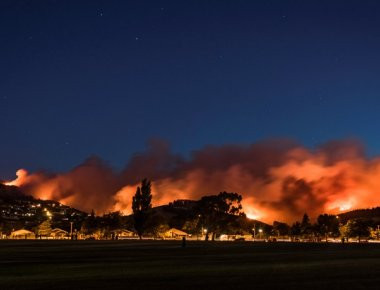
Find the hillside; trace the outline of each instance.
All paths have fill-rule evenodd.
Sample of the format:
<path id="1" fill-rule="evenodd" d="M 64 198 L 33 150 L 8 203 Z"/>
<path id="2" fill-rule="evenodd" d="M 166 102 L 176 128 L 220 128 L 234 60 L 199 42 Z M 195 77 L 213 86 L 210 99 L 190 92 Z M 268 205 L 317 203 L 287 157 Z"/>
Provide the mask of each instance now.
<path id="1" fill-rule="evenodd" d="M 198 215 L 195 211 L 199 201 L 193 200 L 176 200 L 166 205 L 164 205 L 152 208 L 155 221 L 162 224 L 166 224 L 170 227 L 181 229 L 189 233 L 194 233 L 200 230 L 196 226 L 198 219 Z M 235 216 L 231 215 L 231 221 L 229 224 L 229 230 L 226 230 L 226 233 L 238 233 L 245 234 L 251 233 L 253 229 L 266 229 L 268 232 L 272 227 L 272 226 L 260 221 L 250 219 L 245 216 Z"/>
<path id="2" fill-rule="evenodd" d="M 35 227 L 43 221 L 47 219 L 51 220 L 54 227 L 58 227 L 68 230 L 70 227 L 70 222 L 73 222 L 79 225 L 87 215 L 86 213 L 62 204 L 56 201 L 35 199 L 34 197 L 25 194 L 17 187 L 0 184 L 0 232 L 9 232 L 13 229 L 17 229 L 24 228 L 31 229 Z"/>
<path id="3" fill-rule="evenodd" d="M 340 214 L 338 215 L 340 219 L 343 223 L 351 219 L 363 219 L 376 221 L 380 221 L 380 207 L 374 207 L 376 208 L 366 209 L 358 209 Z"/>
<path id="4" fill-rule="evenodd" d="M 0 183 L 0 203 L 12 203 L 12 202 L 17 200 L 32 201 L 33 197 L 30 196 L 23 193 L 18 187 L 14 186 L 8 186 Z"/>

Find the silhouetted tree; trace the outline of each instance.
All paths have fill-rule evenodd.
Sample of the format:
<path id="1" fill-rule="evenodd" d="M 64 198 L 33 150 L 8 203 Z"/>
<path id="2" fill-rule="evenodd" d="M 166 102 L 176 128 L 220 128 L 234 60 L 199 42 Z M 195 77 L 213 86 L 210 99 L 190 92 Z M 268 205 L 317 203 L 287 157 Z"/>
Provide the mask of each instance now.
<path id="1" fill-rule="evenodd" d="M 290 231 L 290 228 L 288 224 L 276 221 L 273 222 L 273 227 L 272 231 L 273 235 L 282 236 L 284 236 L 289 235 Z"/>
<path id="2" fill-rule="evenodd" d="M 188 219 L 184 224 L 182 228 L 182 230 L 190 234 L 198 234 L 200 229 L 199 226 L 200 225 L 199 221 L 199 217 L 196 218 Z"/>
<path id="3" fill-rule="evenodd" d="M 292 238 L 297 237 L 301 235 L 301 223 L 297 221 L 298 222 L 293 223 L 293 225 L 291 227 L 290 232 L 292 236 Z"/>
<path id="4" fill-rule="evenodd" d="M 331 235 L 335 237 L 339 235 L 339 219 L 334 215 L 323 214 L 319 216 L 317 220 L 317 226 L 319 233 L 325 237 L 326 242 L 327 242 L 328 236 Z"/>
<path id="5" fill-rule="evenodd" d="M 141 188 L 137 187 L 136 193 L 132 200 L 132 206 L 134 221 L 134 227 L 141 240 L 143 235 L 147 228 L 147 222 L 149 218 L 149 214 L 152 206 L 151 203 L 152 198 L 151 189 L 151 182 L 144 178 L 141 183 Z"/>
<path id="6" fill-rule="evenodd" d="M 108 213 L 103 215 L 101 219 L 101 224 L 103 231 L 105 237 L 108 238 L 110 235 L 112 239 L 116 238 L 115 234 L 115 230 L 117 230 L 121 228 L 122 223 L 122 219 L 121 215 L 119 211 L 114 212 Z"/>
<path id="7" fill-rule="evenodd" d="M 303 216 L 301 223 L 301 235 L 305 236 L 309 236 L 312 232 L 312 227 L 309 216 L 305 213 Z"/>
<path id="8" fill-rule="evenodd" d="M 214 240 L 216 235 L 222 231 L 227 229 L 229 224 L 233 222 L 237 216 L 243 216 L 241 201 L 242 201 L 242 196 L 236 193 L 221 192 L 217 195 L 204 196 L 198 203 L 197 209 L 197 213 L 199 217 L 199 221 L 206 230 L 206 240 L 208 240 L 209 233 L 212 233 L 212 240 Z"/>
<path id="9" fill-rule="evenodd" d="M 86 235 L 91 235 L 95 233 L 97 231 L 98 227 L 99 226 L 97 216 L 96 218 L 94 210 L 92 210 L 90 215 L 88 215 L 82 224 L 81 231 L 82 232 Z"/>
<path id="10" fill-rule="evenodd" d="M 149 219 L 150 221 L 148 227 L 148 231 L 156 238 L 161 238 L 165 232 L 169 230 L 170 228 L 168 224 L 164 222 L 164 220 L 158 215 L 157 214 L 157 218 L 153 216 Z"/>

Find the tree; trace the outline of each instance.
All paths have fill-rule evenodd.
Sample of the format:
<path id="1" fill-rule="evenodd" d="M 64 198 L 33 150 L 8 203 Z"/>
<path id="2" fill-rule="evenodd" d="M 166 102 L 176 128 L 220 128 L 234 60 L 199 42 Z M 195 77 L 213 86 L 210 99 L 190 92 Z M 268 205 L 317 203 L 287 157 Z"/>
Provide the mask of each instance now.
<path id="1" fill-rule="evenodd" d="M 190 234 L 195 234 L 195 235 L 199 233 L 199 218 L 194 218 L 192 219 L 188 219 L 184 224 L 182 228 L 182 230 Z"/>
<path id="2" fill-rule="evenodd" d="M 95 233 L 98 229 L 98 219 L 96 218 L 94 210 L 92 210 L 90 215 L 86 217 L 86 218 L 82 224 L 81 232 L 85 234 L 86 235 L 91 235 Z"/>
<path id="3" fill-rule="evenodd" d="M 115 234 L 115 230 L 121 229 L 122 221 L 121 215 L 119 211 L 114 211 L 116 212 L 111 212 L 103 215 L 101 219 L 101 226 L 104 235 L 107 239 L 110 235 L 112 239 L 116 238 Z"/>
<path id="4" fill-rule="evenodd" d="M 312 232 L 312 225 L 311 225 L 309 216 L 305 213 L 303 216 L 301 223 L 301 234 L 304 236 L 309 236 Z"/>
<path id="5" fill-rule="evenodd" d="M 272 230 L 274 235 L 279 236 L 285 236 L 289 235 L 290 229 L 289 225 L 288 224 L 276 221 L 274 221 L 273 224 L 273 230 Z"/>
<path id="6" fill-rule="evenodd" d="M 317 224 L 318 232 L 325 237 L 326 242 L 327 242 L 328 236 L 331 235 L 335 237 L 339 235 L 339 219 L 334 215 L 333 215 L 324 214 L 319 216 L 317 220 Z"/>
<path id="7" fill-rule="evenodd" d="M 41 237 L 42 236 L 49 236 L 51 233 L 51 223 L 50 219 L 47 219 L 38 226 L 37 231 L 37 235 Z"/>
<path id="8" fill-rule="evenodd" d="M 364 220 L 360 219 L 352 219 L 354 220 L 349 220 L 346 225 L 341 228 L 342 235 L 348 237 L 348 238 L 353 237 L 357 237 L 360 243 L 362 237 L 369 237 L 370 233 L 370 229 L 368 225 Z"/>
<path id="9" fill-rule="evenodd" d="M 229 224 L 233 223 L 237 219 L 235 218 L 243 215 L 241 202 L 242 200 L 242 196 L 236 193 L 221 192 L 217 195 L 204 196 L 198 203 L 197 208 L 197 213 L 199 217 L 199 221 L 206 232 L 206 240 L 208 240 L 209 233 L 212 233 L 212 240 L 214 240 L 216 235 L 219 234 L 223 230 L 227 230 Z"/>
<path id="10" fill-rule="evenodd" d="M 154 236 L 155 237 L 159 238 L 163 236 L 164 233 L 170 229 L 169 225 L 164 222 L 163 220 L 159 215 L 157 220 L 156 218 L 150 220 L 154 220 L 154 226 L 153 224 L 150 228 L 149 226 L 149 230 Z"/>
<path id="11" fill-rule="evenodd" d="M 133 197 L 132 202 L 132 208 L 134 220 L 134 226 L 140 239 L 142 239 L 142 236 L 147 229 L 147 224 L 149 217 L 150 211 L 152 206 L 151 203 L 152 198 L 151 189 L 151 182 L 144 178 L 141 183 L 141 188 L 137 187 L 136 193 Z"/>
<path id="12" fill-rule="evenodd" d="M 290 232 L 293 238 L 301 235 L 301 223 L 297 221 L 298 222 L 293 223 L 293 225 L 291 227 Z"/>

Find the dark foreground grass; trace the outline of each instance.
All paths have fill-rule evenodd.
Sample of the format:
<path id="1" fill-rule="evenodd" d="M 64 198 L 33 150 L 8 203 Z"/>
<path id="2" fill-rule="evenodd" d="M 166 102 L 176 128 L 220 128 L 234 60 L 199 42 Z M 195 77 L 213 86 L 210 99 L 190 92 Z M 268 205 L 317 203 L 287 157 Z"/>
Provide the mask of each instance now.
<path id="1" fill-rule="evenodd" d="M 330 289 L 380 289 L 380 245 L 370 244 L 353 244 L 261 243 L 220 243 L 188 242 L 186 248 L 181 248 L 179 241 L 30 241 L 0 241 L 0 289 Z"/>

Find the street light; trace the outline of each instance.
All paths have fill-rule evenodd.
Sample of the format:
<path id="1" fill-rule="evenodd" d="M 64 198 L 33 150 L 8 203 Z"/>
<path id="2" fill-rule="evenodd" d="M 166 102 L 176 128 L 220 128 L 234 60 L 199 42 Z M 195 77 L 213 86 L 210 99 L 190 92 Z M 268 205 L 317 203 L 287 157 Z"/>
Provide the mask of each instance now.
<path id="1" fill-rule="evenodd" d="M 259 231 L 260 235 L 260 240 L 262 237 L 262 233 L 263 231 L 260 227 Z"/>
<path id="2" fill-rule="evenodd" d="M 209 230 L 205 229 L 204 228 L 203 232 L 205 235 L 205 241 L 208 241 L 208 236 L 207 231 Z"/>

